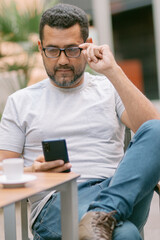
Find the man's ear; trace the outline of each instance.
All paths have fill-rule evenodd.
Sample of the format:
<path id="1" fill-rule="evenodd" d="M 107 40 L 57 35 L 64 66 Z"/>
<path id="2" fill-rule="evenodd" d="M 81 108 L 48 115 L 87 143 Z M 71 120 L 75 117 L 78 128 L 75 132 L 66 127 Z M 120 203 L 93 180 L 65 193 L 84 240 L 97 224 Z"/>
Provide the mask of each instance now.
<path id="1" fill-rule="evenodd" d="M 86 43 L 93 43 L 93 42 L 92 38 L 87 38 Z"/>
<path id="2" fill-rule="evenodd" d="M 42 54 L 42 45 L 40 40 L 38 40 L 38 48 L 41 54 Z"/>

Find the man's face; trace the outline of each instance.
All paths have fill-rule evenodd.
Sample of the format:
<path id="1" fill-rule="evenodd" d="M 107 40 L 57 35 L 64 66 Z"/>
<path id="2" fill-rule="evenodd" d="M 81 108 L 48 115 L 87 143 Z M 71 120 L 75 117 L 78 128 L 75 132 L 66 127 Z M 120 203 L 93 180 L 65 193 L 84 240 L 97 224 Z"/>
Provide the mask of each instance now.
<path id="1" fill-rule="evenodd" d="M 38 43 L 39 44 L 39 48 L 41 52 L 45 68 L 48 75 L 52 81 L 53 84 L 59 87 L 71 88 L 79 85 L 82 84 L 84 76 L 84 72 L 86 64 L 86 61 L 82 53 L 78 58 L 68 58 L 63 51 L 62 51 L 60 56 L 56 58 L 47 58 L 42 50 L 42 48 L 51 47 L 64 48 L 73 47 L 77 47 L 82 43 L 84 42 L 81 36 L 80 30 L 80 26 L 77 24 L 67 29 L 64 29 L 52 28 L 47 25 L 45 25 L 43 33 L 43 41 Z"/>

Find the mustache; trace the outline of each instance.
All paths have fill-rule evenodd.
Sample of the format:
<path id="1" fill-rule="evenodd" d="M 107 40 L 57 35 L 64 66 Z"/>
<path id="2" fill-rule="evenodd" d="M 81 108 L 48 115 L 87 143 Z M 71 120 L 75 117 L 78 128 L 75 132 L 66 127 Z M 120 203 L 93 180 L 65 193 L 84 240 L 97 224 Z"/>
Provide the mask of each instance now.
<path id="1" fill-rule="evenodd" d="M 62 70 L 70 70 L 74 72 L 74 67 L 72 66 L 57 66 L 59 67 L 55 67 L 55 71 Z"/>

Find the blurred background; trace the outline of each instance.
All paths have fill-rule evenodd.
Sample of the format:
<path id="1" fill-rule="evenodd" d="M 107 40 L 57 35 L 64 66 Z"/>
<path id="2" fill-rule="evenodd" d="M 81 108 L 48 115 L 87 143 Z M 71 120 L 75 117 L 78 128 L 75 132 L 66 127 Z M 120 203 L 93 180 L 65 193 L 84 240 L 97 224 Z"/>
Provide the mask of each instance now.
<path id="1" fill-rule="evenodd" d="M 47 77 L 44 69 L 40 54 L 37 47 L 38 34 L 40 17 L 43 11 L 57 3 L 67 3 L 76 5 L 85 10 L 88 16 L 90 24 L 90 34 L 95 44 L 108 44 L 112 50 L 118 63 L 123 69 L 131 80 L 156 106 L 160 111 L 160 19 L 160 0 L 58 0 L 0 0 L 0 118 L 3 111 L 8 95 L 19 89 L 35 83 Z M 145 229 L 145 240 L 158 240 L 160 235 L 160 218 L 158 206 L 158 196 L 155 195 L 152 203 L 150 216 Z M 92 71 L 87 67 L 86 71 Z"/>

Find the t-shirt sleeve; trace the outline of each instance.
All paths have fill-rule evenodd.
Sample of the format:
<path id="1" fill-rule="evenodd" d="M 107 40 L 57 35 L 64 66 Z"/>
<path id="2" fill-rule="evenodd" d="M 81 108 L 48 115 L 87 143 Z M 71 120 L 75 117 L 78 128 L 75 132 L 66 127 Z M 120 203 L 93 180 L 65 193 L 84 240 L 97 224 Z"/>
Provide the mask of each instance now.
<path id="1" fill-rule="evenodd" d="M 25 134 L 23 129 L 21 128 L 17 111 L 13 98 L 10 96 L 7 101 L 2 117 L 0 125 L 0 149 L 3 150 L 7 150 L 16 152 L 21 153 L 23 152 L 23 147 L 25 139 Z"/>

